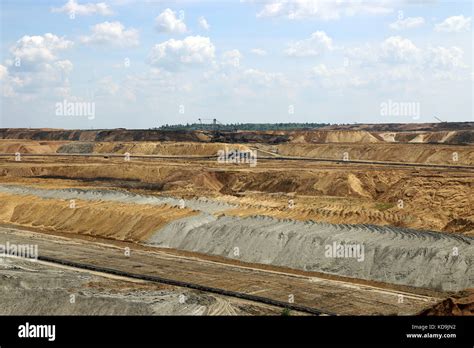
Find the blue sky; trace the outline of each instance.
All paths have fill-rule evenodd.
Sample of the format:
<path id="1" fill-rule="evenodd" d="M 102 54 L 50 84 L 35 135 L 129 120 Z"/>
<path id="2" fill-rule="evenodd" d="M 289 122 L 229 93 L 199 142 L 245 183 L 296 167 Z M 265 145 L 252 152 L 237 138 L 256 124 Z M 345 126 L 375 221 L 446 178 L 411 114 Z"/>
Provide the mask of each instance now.
<path id="1" fill-rule="evenodd" d="M 434 116 L 446 121 L 472 121 L 473 60 L 472 51 L 472 1 L 350 0 L 336 2 L 328 0 L 208 1 L 133 1 L 129 0 L 99 1 L 81 0 L 43 1 L 1 0 L 1 110 L 0 127 L 106 128 L 148 128 L 165 124 L 197 122 L 197 118 L 216 118 L 224 123 L 247 122 L 316 122 L 339 123 L 370 122 L 435 122 Z M 73 106 L 93 105 L 93 115 L 84 115 Z M 58 104 L 72 106 L 73 113 L 58 113 Z M 385 105 L 396 106 L 386 113 Z"/>

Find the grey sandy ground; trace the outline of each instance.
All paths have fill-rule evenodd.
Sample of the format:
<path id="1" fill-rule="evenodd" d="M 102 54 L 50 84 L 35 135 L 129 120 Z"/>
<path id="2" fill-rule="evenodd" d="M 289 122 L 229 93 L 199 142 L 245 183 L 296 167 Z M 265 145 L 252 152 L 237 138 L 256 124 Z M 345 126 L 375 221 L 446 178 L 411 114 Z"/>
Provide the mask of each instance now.
<path id="1" fill-rule="evenodd" d="M 198 291 L 128 279 L 95 272 L 84 271 L 76 269 L 16 258 L 5 257 L 0 259 L 0 315 L 263 315 L 280 315 L 282 309 Z"/>

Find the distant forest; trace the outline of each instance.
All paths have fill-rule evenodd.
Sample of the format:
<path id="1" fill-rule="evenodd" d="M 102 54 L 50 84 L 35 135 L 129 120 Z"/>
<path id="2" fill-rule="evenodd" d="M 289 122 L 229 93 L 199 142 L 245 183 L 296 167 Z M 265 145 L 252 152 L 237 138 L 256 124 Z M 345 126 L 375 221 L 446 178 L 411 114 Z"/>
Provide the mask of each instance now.
<path id="1" fill-rule="evenodd" d="M 259 131 L 282 130 L 303 130 L 319 128 L 330 125 L 327 123 L 246 123 L 226 124 L 216 123 L 202 123 L 185 124 L 169 125 L 167 124 L 157 128 L 152 128 L 159 130 L 207 130 L 234 131 L 238 130 L 247 131 Z"/>

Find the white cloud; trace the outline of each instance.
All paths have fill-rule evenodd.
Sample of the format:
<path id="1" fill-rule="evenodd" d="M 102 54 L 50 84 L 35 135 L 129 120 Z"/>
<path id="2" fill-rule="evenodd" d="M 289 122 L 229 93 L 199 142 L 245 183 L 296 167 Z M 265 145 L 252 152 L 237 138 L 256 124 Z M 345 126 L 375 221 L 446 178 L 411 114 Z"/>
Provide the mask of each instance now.
<path id="1" fill-rule="evenodd" d="M 341 67 L 339 68 L 329 68 L 324 64 L 320 64 L 314 68 L 313 67 L 312 72 L 315 76 L 328 78 L 339 75 L 344 74 L 345 70 L 345 69 Z"/>
<path id="2" fill-rule="evenodd" d="M 420 51 L 412 41 L 408 39 L 397 36 L 393 36 L 386 39 L 381 45 L 382 57 L 390 61 L 401 62 L 410 62 L 416 61 L 420 59 Z"/>
<path id="3" fill-rule="evenodd" d="M 97 82 L 97 88 L 94 94 L 94 95 L 98 97 L 116 95 L 117 93 L 120 89 L 120 85 L 113 81 L 112 77 L 111 76 L 107 76 L 102 78 Z"/>
<path id="4" fill-rule="evenodd" d="M 159 32 L 176 33 L 178 34 L 187 32 L 187 28 L 186 25 L 182 19 L 177 17 L 176 12 L 172 10 L 168 8 L 162 12 L 159 16 L 157 16 L 155 20 L 156 28 Z"/>
<path id="5" fill-rule="evenodd" d="M 71 61 L 67 60 L 59 60 L 61 61 L 57 61 L 53 64 L 63 73 L 68 74 L 72 71 L 73 67 L 73 63 Z"/>
<path id="6" fill-rule="evenodd" d="M 66 4 L 59 8 L 53 8 L 51 12 L 66 13 L 72 15 L 88 15 L 97 14 L 106 16 L 114 14 L 113 12 L 107 4 L 103 2 L 97 3 L 92 3 L 80 4 L 74 0 L 69 0 Z"/>
<path id="7" fill-rule="evenodd" d="M 12 67 L 2 84 L 4 96 L 15 97 L 20 96 L 22 100 L 32 100 L 42 95 L 46 98 L 61 96 L 69 92 L 69 85 L 68 76 L 74 65 L 68 60 L 63 60 L 47 63 L 40 63 L 35 70 L 26 71 L 19 67 Z"/>
<path id="8" fill-rule="evenodd" d="M 129 101 L 145 100 L 152 101 L 162 98 L 163 102 L 169 101 L 178 96 L 178 93 L 186 93 L 192 90 L 192 86 L 186 74 L 181 75 L 158 68 L 152 67 L 148 71 L 127 75 L 122 81 L 118 82 L 113 81 L 111 77 L 106 77 L 100 80 L 98 86 L 97 94 L 102 97 L 110 97 L 117 98 Z"/>
<path id="9" fill-rule="evenodd" d="M 323 31 L 317 31 L 310 35 L 312 36 L 308 39 L 302 40 L 290 43 L 289 47 L 284 52 L 289 56 L 301 57 L 308 56 L 318 56 L 329 50 L 333 50 L 332 39 Z"/>
<path id="10" fill-rule="evenodd" d="M 317 18 L 328 20 L 337 19 L 343 16 L 351 16 L 361 14 L 369 14 L 373 15 L 389 13 L 393 11 L 392 5 L 393 1 L 387 0 L 370 1 L 350 0 L 337 1 L 327 0 L 273 0 L 266 3 L 261 11 L 257 15 L 257 17 L 286 17 L 290 19 Z"/>
<path id="11" fill-rule="evenodd" d="M 73 68 L 72 62 L 66 59 L 60 60 L 58 57 L 59 52 L 68 49 L 74 44 L 70 41 L 50 33 L 40 36 L 24 36 L 17 41 L 14 46 L 10 47 L 11 58 L 6 60 L 6 72 L 9 72 L 4 77 L 2 92 L 4 96 L 14 97 L 20 95 L 23 100 L 32 100 L 42 92 L 50 97 L 67 92 L 69 88 L 68 76 Z"/>
<path id="12" fill-rule="evenodd" d="M 267 52 L 265 50 L 258 48 L 253 48 L 255 49 L 251 49 L 251 53 L 252 53 L 259 56 L 263 56 L 267 55 Z"/>
<path id="13" fill-rule="evenodd" d="M 199 17 L 198 21 L 199 27 L 207 31 L 208 30 L 210 29 L 210 26 L 205 18 L 201 16 L 202 17 Z"/>
<path id="14" fill-rule="evenodd" d="M 400 31 L 402 30 L 416 28 L 422 26 L 425 22 L 424 18 L 422 17 L 408 17 L 404 19 L 399 19 L 396 21 L 390 24 L 390 28 L 394 30 Z"/>
<path id="15" fill-rule="evenodd" d="M 371 76 L 367 72 L 340 66 L 332 68 L 333 67 L 328 67 L 324 64 L 319 64 L 311 69 L 312 76 L 316 78 L 319 83 L 325 88 L 332 88 L 339 89 L 357 87 L 361 87 L 367 85 L 371 80 Z"/>
<path id="16" fill-rule="evenodd" d="M 90 44 L 111 45 L 115 46 L 124 47 L 137 46 L 139 43 L 139 39 L 138 30 L 131 28 L 126 30 L 122 23 L 117 21 L 113 22 L 105 22 L 94 25 L 91 29 L 93 33 L 89 36 L 82 36 L 80 39 L 82 43 Z"/>
<path id="17" fill-rule="evenodd" d="M 266 72 L 256 69 L 246 69 L 241 76 L 243 81 L 249 84 L 253 84 L 268 87 L 274 87 L 286 83 L 286 79 L 285 79 L 283 74 L 279 73 L 272 73 Z"/>
<path id="18" fill-rule="evenodd" d="M 222 56 L 223 64 L 227 65 L 231 65 L 235 67 L 237 67 L 240 65 L 240 61 L 243 57 L 239 50 L 235 49 L 231 50 L 229 50 L 224 52 Z"/>
<path id="19" fill-rule="evenodd" d="M 9 75 L 7 67 L 1 64 L 0 65 L 0 82 L 1 80 L 0 89 L 0 96 L 7 97 L 11 97 L 15 96 L 14 87 L 13 89 L 14 82 Z"/>
<path id="20" fill-rule="evenodd" d="M 448 48 L 439 46 L 437 47 L 433 47 L 429 49 L 429 60 L 431 67 L 444 69 L 461 68 L 465 68 L 468 66 L 463 62 L 464 51 L 460 48 L 455 46 Z"/>
<path id="21" fill-rule="evenodd" d="M 15 58 L 19 58 L 23 62 L 42 62 L 55 60 L 57 52 L 71 47 L 73 43 L 63 38 L 47 32 L 44 36 L 30 36 L 26 35 L 19 39 L 14 46 L 10 48 L 10 52 Z"/>
<path id="22" fill-rule="evenodd" d="M 0 80 L 4 80 L 8 75 L 8 71 L 7 67 L 1 64 L 0 65 Z"/>
<path id="23" fill-rule="evenodd" d="M 459 46 L 445 47 L 440 46 L 434 47 L 418 47 L 411 40 L 397 36 L 391 36 L 378 45 L 373 44 L 359 47 L 348 48 L 344 51 L 349 59 L 345 68 L 327 68 L 322 64 L 313 69 L 313 74 L 323 78 L 335 80 L 333 85 L 348 79 L 358 77 L 362 80 L 367 80 L 377 84 L 381 81 L 415 81 L 424 82 L 439 79 L 462 81 L 467 79 L 467 70 L 468 66 L 464 61 L 464 52 Z"/>
<path id="24" fill-rule="evenodd" d="M 462 15 L 458 15 L 460 16 L 454 16 L 446 18 L 443 22 L 436 25 L 435 27 L 435 31 L 440 32 L 459 32 L 470 31 L 471 17 L 465 17 Z"/>
<path id="25" fill-rule="evenodd" d="M 354 63 L 355 62 L 360 65 L 372 65 L 377 63 L 380 59 L 380 50 L 378 46 L 370 43 L 365 44 L 360 46 L 350 47 L 345 48 L 344 51 L 349 64 L 350 62 Z"/>
<path id="26" fill-rule="evenodd" d="M 2 80 L 2 82 L 0 85 L 1 91 L 0 89 L 1 93 L 0 95 L 7 98 L 15 97 L 16 95 L 14 87 L 15 87 L 15 80 L 6 75 Z"/>
<path id="27" fill-rule="evenodd" d="M 416 80 L 420 81 L 424 79 L 423 70 L 419 66 L 407 64 L 401 64 L 403 65 L 388 66 L 383 69 L 378 70 L 376 75 L 373 77 L 378 81 L 382 80 L 399 81 L 412 81 Z"/>
<path id="28" fill-rule="evenodd" d="M 171 39 L 162 43 L 157 44 L 153 47 L 147 61 L 152 65 L 162 67 L 169 70 L 177 70 L 180 66 L 202 64 L 211 62 L 215 56 L 215 48 L 209 37 L 195 36 L 189 36 L 182 40 Z"/>

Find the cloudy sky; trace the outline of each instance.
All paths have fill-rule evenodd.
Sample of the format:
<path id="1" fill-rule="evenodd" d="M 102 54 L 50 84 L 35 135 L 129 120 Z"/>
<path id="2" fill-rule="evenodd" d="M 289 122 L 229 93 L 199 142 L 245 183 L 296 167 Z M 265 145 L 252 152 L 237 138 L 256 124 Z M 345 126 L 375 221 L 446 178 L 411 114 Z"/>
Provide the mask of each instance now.
<path id="1" fill-rule="evenodd" d="M 473 121 L 472 1 L 468 0 L 347 0 L 341 1 L 323 0 L 145 1 L 120 0 L 99 2 L 91 0 L 1 0 L 1 55 L 0 60 L 1 110 L 0 127 L 115 128 L 148 128 L 166 124 L 197 122 L 197 118 L 215 118 L 224 123 L 249 122 L 315 122 L 338 123 L 371 122 L 436 122 L 435 116 L 444 121 Z M 87 105 L 94 113 L 82 114 L 80 106 Z M 58 112 L 58 105 L 72 109 L 72 113 Z"/>

